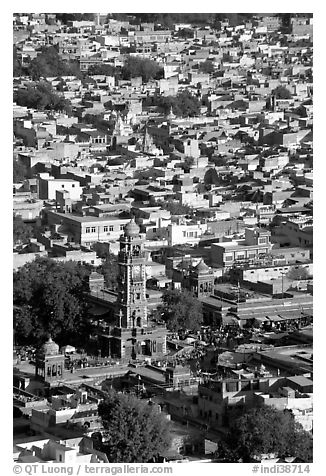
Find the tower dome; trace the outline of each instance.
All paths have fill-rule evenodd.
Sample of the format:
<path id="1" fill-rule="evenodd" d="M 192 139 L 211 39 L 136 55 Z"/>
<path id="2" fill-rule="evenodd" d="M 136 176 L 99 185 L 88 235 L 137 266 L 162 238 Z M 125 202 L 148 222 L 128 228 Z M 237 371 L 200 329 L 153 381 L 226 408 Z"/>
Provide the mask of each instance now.
<path id="1" fill-rule="evenodd" d="M 59 346 L 52 340 L 51 336 L 49 336 L 47 342 L 43 345 L 41 349 L 41 353 L 45 355 L 58 355 L 59 353 Z"/>
<path id="2" fill-rule="evenodd" d="M 126 225 L 124 229 L 124 233 L 126 237 L 138 237 L 140 233 L 140 228 L 136 223 L 133 217 L 130 222 Z"/>
<path id="3" fill-rule="evenodd" d="M 195 271 L 199 274 L 204 274 L 209 272 L 210 270 L 210 269 L 205 263 L 202 259 L 195 268 Z"/>

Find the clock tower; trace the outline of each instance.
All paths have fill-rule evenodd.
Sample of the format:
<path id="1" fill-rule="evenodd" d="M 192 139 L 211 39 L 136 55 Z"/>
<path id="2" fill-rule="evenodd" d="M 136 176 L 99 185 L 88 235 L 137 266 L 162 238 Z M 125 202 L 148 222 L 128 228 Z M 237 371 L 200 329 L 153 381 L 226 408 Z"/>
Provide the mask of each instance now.
<path id="1" fill-rule="evenodd" d="M 102 355 L 106 355 L 126 361 L 135 359 L 162 358 L 166 352 L 166 337 L 167 331 L 165 325 L 155 323 L 148 318 L 148 313 L 146 293 L 146 275 L 145 271 L 146 261 L 144 249 L 144 240 L 140 233 L 140 229 L 133 218 L 125 227 L 123 235 L 119 238 L 120 248 L 118 256 L 119 267 L 118 288 L 118 293 L 115 310 L 115 325 L 110 329 L 108 334 L 102 334 L 99 339 Z"/>
<path id="2" fill-rule="evenodd" d="M 147 319 L 146 282 L 144 243 L 140 233 L 140 229 L 133 219 L 125 226 L 124 233 L 120 238 L 120 249 L 118 257 L 119 265 L 118 292 L 116 319 L 116 325 L 122 328 L 130 329 L 147 327 L 148 324 Z"/>

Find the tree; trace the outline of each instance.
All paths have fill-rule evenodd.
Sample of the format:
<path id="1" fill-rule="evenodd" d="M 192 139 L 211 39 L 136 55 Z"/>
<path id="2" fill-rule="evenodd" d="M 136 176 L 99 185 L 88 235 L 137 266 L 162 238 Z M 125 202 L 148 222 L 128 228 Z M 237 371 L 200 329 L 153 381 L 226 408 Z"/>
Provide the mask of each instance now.
<path id="1" fill-rule="evenodd" d="M 13 241 L 15 245 L 20 244 L 27 243 L 28 239 L 32 237 L 32 232 L 31 227 L 24 223 L 23 218 L 19 215 L 14 215 L 13 218 Z"/>
<path id="2" fill-rule="evenodd" d="M 159 410 L 157 405 L 151 404 L 132 395 L 124 394 L 119 394 L 112 390 L 109 394 L 107 399 L 99 404 L 98 411 L 102 419 L 104 427 L 106 431 L 106 441 L 102 445 L 101 450 L 106 453 L 110 462 L 127 463 L 138 463 L 147 462 L 152 458 L 168 449 L 170 445 L 170 441 L 169 422 Z"/>
<path id="3" fill-rule="evenodd" d="M 292 98 L 292 94 L 291 93 L 286 87 L 282 86 L 279 86 L 273 90 L 273 94 L 275 95 L 276 99 L 290 99 Z"/>
<path id="4" fill-rule="evenodd" d="M 214 66 L 213 62 L 209 60 L 205 60 L 204 62 L 200 63 L 199 68 L 200 71 L 204 73 L 213 73 L 214 71 Z"/>
<path id="5" fill-rule="evenodd" d="M 25 72 L 20 59 L 18 56 L 17 52 L 17 48 L 15 45 L 13 48 L 13 76 L 16 77 L 21 76 L 25 74 Z"/>
<path id="6" fill-rule="evenodd" d="M 54 92 L 50 84 L 45 81 L 41 81 L 34 84 L 29 84 L 24 88 L 19 88 L 14 94 L 14 101 L 20 106 L 24 106 L 37 109 L 43 110 L 47 110 L 64 111 L 69 112 L 71 108 L 71 103 L 62 96 Z"/>
<path id="7" fill-rule="evenodd" d="M 88 289 L 88 277 L 91 271 L 86 267 L 73 262 L 60 263 L 46 258 L 39 258 L 34 261 L 25 265 L 14 272 L 13 282 L 16 335 L 18 341 L 27 341 L 31 344 L 37 344 L 50 333 L 61 344 L 69 342 L 80 345 L 88 341 L 89 329 L 87 318 L 87 304 L 85 294 Z"/>
<path id="8" fill-rule="evenodd" d="M 297 268 L 292 267 L 288 272 L 287 274 L 287 278 L 291 280 L 301 280 L 308 279 L 309 277 L 309 273 L 307 269 L 302 266 L 298 266 Z"/>
<path id="9" fill-rule="evenodd" d="M 43 47 L 37 57 L 32 60 L 29 65 L 27 69 L 28 74 L 32 77 L 33 80 L 38 80 L 42 77 L 71 76 L 76 76 L 80 77 L 81 74 L 78 62 L 73 60 L 67 61 L 62 59 L 56 47 L 52 46 L 48 47 Z"/>
<path id="10" fill-rule="evenodd" d="M 188 215 L 192 214 L 192 209 L 190 206 L 181 204 L 170 199 L 164 202 L 159 202 L 159 204 L 163 210 L 164 209 L 170 211 L 171 215 Z"/>
<path id="11" fill-rule="evenodd" d="M 110 289 L 116 289 L 118 284 L 119 268 L 117 257 L 112 253 L 110 251 L 108 243 L 96 243 L 93 247 L 97 254 L 97 256 L 103 260 L 102 265 L 99 267 L 98 271 L 104 275 L 104 279 L 106 287 Z"/>
<path id="12" fill-rule="evenodd" d="M 275 454 L 279 457 L 283 458 L 289 456 L 299 457 L 306 462 L 312 462 L 312 436 L 303 429 L 301 425 L 295 422 L 293 414 L 289 411 L 284 411 L 278 410 L 272 407 L 265 406 L 251 409 L 235 419 L 230 426 L 230 432 L 227 436 L 224 442 L 224 450 L 230 459 L 233 458 L 235 462 L 239 461 L 248 462 L 259 459 L 262 454 Z"/>
<path id="13" fill-rule="evenodd" d="M 189 91 L 182 91 L 175 97 L 171 96 L 161 97 L 154 99 L 153 103 L 165 114 L 169 113 L 172 106 L 174 112 L 177 116 L 188 117 L 193 117 L 199 115 L 200 111 L 200 103 L 197 97 L 193 96 Z"/>
<path id="14" fill-rule="evenodd" d="M 14 159 L 13 162 L 13 183 L 16 183 L 21 182 L 25 179 L 28 178 L 28 174 L 26 166 L 22 164 L 19 160 Z"/>
<path id="15" fill-rule="evenodd" d="M 163 72 L 163 68 L 155 61 L 145 58 L 140 58 L 129 56 L 126 61 L 122 69 L 122 76 L 124 79 L 128 79 L 141 76 L 143 81 L 147 82 L 151 79 L 156 79 L 162 76 Z"/>
<path id="16" fill-rule="evenodd" d="M 67 22 L 72 21 L 93 21 L 94 19 L 94 14 L 92 13 L 56 13 L 56 20 L 60 20 L 63 24 L 67 24 Z"/>
<path id="17" fill-rule="evenodd" d="M 107 64 L 100 64 L 96 65 L 92 65 L 88 68 L 88 72 L 89 76 L 96 75 L 117 76 L 117 68 L 111 65 Z"/>
<path id="18" fill-rule="evenodd" d="M 182 28 L 177 31 L 176 36 L 180 38 L 194 38 L 194 31 L 192 29 L 186 28 Z"/>
<path id="19" fill-rule="evenodd" d="M 171 290 L 169 289 L 164 291 L 162 297 L 163 305 L 157 310 L 161 314 L 161 318 L 166 322 L 168 329 L 174 332 L 181 330 L 186 331 L 186 330 L 195 331 L 199 330 L 203 320 L 202 305 L 193 294 L 186 290 Z"/>

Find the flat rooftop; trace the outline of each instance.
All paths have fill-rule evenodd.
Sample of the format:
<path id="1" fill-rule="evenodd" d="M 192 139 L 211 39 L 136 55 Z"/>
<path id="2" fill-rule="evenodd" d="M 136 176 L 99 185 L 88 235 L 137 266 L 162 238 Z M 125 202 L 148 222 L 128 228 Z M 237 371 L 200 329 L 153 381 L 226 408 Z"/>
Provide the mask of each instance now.
<path id="1" fill-rule="evenodd" d="M 126 223 L 130 222 L 130 218 L 122 218 L 115 216 L 108 216 L 100 217 L 85 215 L 87 216 L 81 216 L 68 213 L 62 214 L 64 213 L 52 212 L 56 215 L 63 218 L 67 218 L 81 223 L 94 222 L 94 223 L 101 222 L 109 222 L 115 221 L 119 222 Z"/>

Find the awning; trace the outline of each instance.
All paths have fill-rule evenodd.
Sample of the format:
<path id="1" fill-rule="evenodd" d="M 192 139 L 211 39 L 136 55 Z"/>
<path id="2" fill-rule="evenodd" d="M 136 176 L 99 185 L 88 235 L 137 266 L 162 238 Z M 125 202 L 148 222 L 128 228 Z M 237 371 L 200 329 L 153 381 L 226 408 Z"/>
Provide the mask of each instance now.
<path id="1" fill-rule="evenodd" d="M 279 322 L 283 320 L 283 318 L 281 316 L 277 315 L 268 315 L 267 318 L 272 322 Z"/>
<path id="2" fill-rule="evenodd" d="M 102 306 L 94 305 L 89 309 L 89 313 L 93 315 L 94 316 L 101 316 L 106 314 L 110 311 L 109 310 L 108 308 Z"/>
<path id="3" fill-rule="evenodd" d="M 266 316 L 260 316 L 258 317 L 254 317 L 254 320 L 261 322 L 265 322 L 269 320 Z"/>
<path id="4" fill-rule="evenodd" d="M 222 321 L 224 325 L 239 325 L 239 321 L 235 317 L 227 315 L 222 317 Z"/>

